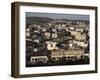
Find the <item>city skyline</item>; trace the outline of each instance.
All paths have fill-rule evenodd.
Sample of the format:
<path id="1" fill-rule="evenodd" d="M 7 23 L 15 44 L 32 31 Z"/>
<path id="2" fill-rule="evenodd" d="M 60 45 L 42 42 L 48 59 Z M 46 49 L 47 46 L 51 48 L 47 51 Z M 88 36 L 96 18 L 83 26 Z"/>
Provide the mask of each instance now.
<path id="1" fill-rule="evenodd" d="M 45 16 L 39 17 L 27 17 L 26 20 L 26 67 L 46 66 L 64 65 L 74 65 L 89 64 L 90 62 L 89 38 L 89 25 L 90 27 L 89 21 L 77 20 L 57 19 L 53 19 L 46 17 L 47 18 L 43 17 L 48 15 L 41 14 Z M 60 16 L 62 14 L 56 14 Z M 50 17 L 52 15 L 51 13 Z M 54 13 L 53 17 L 55 15 Z M 63 16 L 65 16 L 64 14 Z M 73 16 L 75 16 L 74 14 Z"/>

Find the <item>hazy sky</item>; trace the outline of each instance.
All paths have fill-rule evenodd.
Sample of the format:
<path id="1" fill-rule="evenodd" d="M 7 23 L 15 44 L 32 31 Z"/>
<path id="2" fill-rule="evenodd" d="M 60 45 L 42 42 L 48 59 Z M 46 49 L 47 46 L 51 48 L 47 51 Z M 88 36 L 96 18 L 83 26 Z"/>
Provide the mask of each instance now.
<path id="1" fill-rule="evenodd" d="M 70 14 L 60 14 L 56 13 L 58 14 L 54 13 L 42 13 L 30 12 L 26 12 L 26 17 L 46 17 L 54 19 L 63 19 L 76 20 L 84 20 L 88 21 L 89 19 L 89 15 L 84 15 Z"/>

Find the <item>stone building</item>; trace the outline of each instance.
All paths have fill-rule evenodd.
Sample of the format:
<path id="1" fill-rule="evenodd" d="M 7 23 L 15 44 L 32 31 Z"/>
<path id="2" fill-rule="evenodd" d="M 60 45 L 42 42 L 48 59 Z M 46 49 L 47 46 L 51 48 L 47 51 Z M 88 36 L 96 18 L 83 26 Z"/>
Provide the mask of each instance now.
<path id="1" fill-rule="evenodd" d="M 73 44 L 75 44 L 79 46 L 84 48 L 88 46 L 88 43 L 83 41 L 81 41 L 73 40 Z"/>
<path id="2" fill-rule="evenodd" d="M 84 54 L 84 50 L 82 49 L 77 50 L 75 49 L 70 49 L 66 50 L 62 49 L 63 50 L 57 50 L 51 51 L 51 58 L 56 58 L 61 57 L 59 58 L 66 57 L 66 58 L 69 57 L 75 57 L 79 58 Z"/>
<path id="3" fill-rule="evenodd" d="M 77 40 L 86 40 L 86 35 L 85 34 L 79 35 L 81 34 L 75 36 L 76 41 Z"/>
<path id="4" fill-rule="evenodd" d="M 44 63 L 47 63 L 48 60 L 47 56 L 31 56 L 30 59 L 31 62 L 34 63 L 40 62 L 40 61 Z"/>
<path id="5" fill-rule="evenodd" d="M 76 36 L 77 35 L 81 35 L 81 33 L 77 31 L 70 31 L 71 35 Z"/>

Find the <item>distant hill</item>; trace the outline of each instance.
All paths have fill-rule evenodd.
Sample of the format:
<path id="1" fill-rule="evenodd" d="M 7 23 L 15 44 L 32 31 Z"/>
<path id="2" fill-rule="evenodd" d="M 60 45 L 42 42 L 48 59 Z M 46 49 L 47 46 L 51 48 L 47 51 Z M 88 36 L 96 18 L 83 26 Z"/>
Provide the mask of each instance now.
<path id="1" fill-rule="evenodd" d="M 26 17 L 26 23 L 29 24 L 35 24 L 33 23 L 39 24 L 44 23 L 48 23 L 55 20 L 59 20 L 60 19 L 55 19 L 50 18 L 46 17 Z M 74 22 L 78 21 L 87 22 L 85 23 L 89 24 L 89 21 L 83 20 L 73 20 L 65 19 L 61 19 L 60 20 L 67 21 L 73 21 Z"/>
<path id="2" fill-rule="evenodd" d="M 53 21 L 53 19 L 46 17 L 26 17 L 26 22 L 27 24 L 40 23 L 47 23 Z"/>

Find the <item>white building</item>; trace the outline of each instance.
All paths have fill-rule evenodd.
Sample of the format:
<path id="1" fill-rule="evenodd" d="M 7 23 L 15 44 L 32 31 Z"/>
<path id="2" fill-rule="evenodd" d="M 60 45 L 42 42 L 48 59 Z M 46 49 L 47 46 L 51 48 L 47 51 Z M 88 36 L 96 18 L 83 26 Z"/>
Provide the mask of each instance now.
<path id="1" fill-rule="evenodd" d="M 33 41 L 39 43 L 39 40 L 38 39 L 34 39 Z"/>
<path id="2" fill-rule="evenodd" d="M 72 30 L 76 29 L 72 26 L 67 27 L 70 29 L 68 30 Z"/>
<path id="3" fill-rule="evenodd" d="M 48 51 L 49 50 L 58 50 L 58 47 L 56 46 L 57 42 L 46 41 Z"/>
<path id="4" fill-rule="evenodd" d="M 63 30 L 66 26 L 65 24 L 62 24 L 62 25 Z"/>

